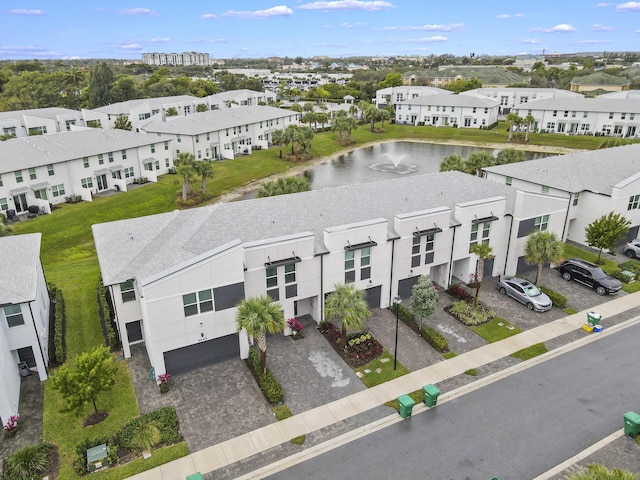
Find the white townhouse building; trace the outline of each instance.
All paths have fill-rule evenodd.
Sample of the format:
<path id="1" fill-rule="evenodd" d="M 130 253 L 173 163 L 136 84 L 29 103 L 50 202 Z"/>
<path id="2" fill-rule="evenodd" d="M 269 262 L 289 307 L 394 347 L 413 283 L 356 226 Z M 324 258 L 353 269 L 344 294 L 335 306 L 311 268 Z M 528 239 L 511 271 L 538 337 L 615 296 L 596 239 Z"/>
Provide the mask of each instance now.
<path id="1" fill-rule="evenodd" d="M 522 118 L 530 114 L 535 118 L 533 129 L 543 133 L 554 133 L 584 135 L 598 135 L 631 138 L 638 138 L 640 134 L 640 98 L 623 98 L 599 97 L 597 98 L 548 98 L 531 101 L 514 109 Z"/>
<path id="2" fill-rule="evenodd" d="M 401 124 L 441 126 L 447 126 L 463 128 L 489 128 L 498 121 L 498 109 L 499 105 L 497 101 L 482 96 L 435 94 L 405 100 L 397 104 L 395 122 Z"/>
<path id="3" fill-rule="evenodd" d="M 624 216 L 632 223 L 627 238 L 631 239 L 639 237 L 640 221 L 640 144 L 626 146 L 582 152 L 550 157 L 514 164 L 490 167 L 483 169 L 486 178 L 497 183 L 509 185 L 519 190 L 564 198 L 568 201 L 562 233 L 562 240 L 570 240 L 586 245 L 585 228 L 596 219 L 613 211 Z"/>
<path id="4" fill-rule="evenodd" d="M 19 365 L 23 361 L 31 371 L 35 371 L 41 381 L 47 380 L 48 354 L 49 317 L 50 301 L 40 257 L 41 233 L 0 237 L 0 330 L 0 419 L 5 426 L 10 417 L 18 414 L 21 376 Z"/>
<path id="5" fill-rule="evenodd" d="M 86 126 L 82 112 L 70 109 L 57 107 L 0 112 L 0 135 L 16 137 L 18 138 L 34 135 L 51 134 L 70 131 L 75 127 L 82 127 Z"/>
<path id="6" fill-rule="evenodd" d="M 207 66 L 211 65 L 210 55 L 207 53 L 192 52 L 174 53 L 164 53 L 152 52 L 150 53 L 142 53 L 142 62 L 149 65 L 155 65 L 159 66 L 168 65 L 179 65 L 188 66 L 192 65 Z"/>
<path id="7" fill-rule="evenodd" d="M 501 109 L 508 108 L 517 108 L 523 104 L 536 100 L 546 98 L 585 98 L 582 94 L 572 92 L 553 88 L 515 87 L 507 87 L 503 88 L 491 87 L 485 87 L 462 92 L 459 95 L 470 95 L 474 96 L 481 95 L 499 101 Z"/>
<path id="8" fill-rule="evenodd" d="M 398 86 L 394 87 L 389 87 L 377 90 L 376 93 L 375 103 L 378 108 L 383 108 L 390 105 L 396 108 L 398 103 L 414 99 L 418 97 L 430 96 L 438 94 L 445 95 L 451 95 L 454 93 L 447 90 L 434 87 L 424 86 Z"/>
<path id="9" fill-rule="evenodd" d="M 225 108 L 229 108 L 239 106 L 251 106 L 266 105 L 271 102 L 275 102 L 277 97 L 274 92 L 267 90 L 262 92 L 246 89 L 241 89 L 223 92 L 205 97 L 200 100 L 205 100 L 211 110 Z"/>
<path id="10" fill-rule="evenodd" d="M 301 114 L 288 110 L 267 106 L 242 106 L 198 113 L 185 117 L 170 117 L 165 121 L 152 119 L 140 128 L 147 133 L 167 136 L 173 139 L 173 145 L 175 156 L 182 152 L 192 153 L 197 160 L 210 159 L 232 159 L 239 155 L 251 153 L 253 147 L 268 148 L 273 131 L 283 129 L 292 124 L 299 124 Z"/>
<path id="11" fill-rule="evenodd" d="M 429 274 L 435 282 L 445 287 L 457 279 L 467 282 L 476 267 L 476 256 L 468 252 L 472 244 L 488 241 L 496 258 L 487 262 L 486 275 L 513 274 L 521 263 L 527 236 L 537 229 L 561 230 L 568 200 L 546 194 L 521 191 L 461 172 L 446 172 L 221 204 L 96 225 L 92 227 L 103 281 L 111 293 L 125 357 L 131 356 L 131 344 L 144 343 L 156 374 L 177 373 L 201 364 L 239 356 L 246 358 L 249 344 L 246 332 L 236 333 L 236 305 L 245 298 L 267 294 L 280 303 L 286 318 L 309 314 L 319 323 L 323 318 L 324 299 L 338 284 L 353 283 L 357 289 L 365 291 L 370 308 L 386 308 L 397 294 L 406 299 L 421 274 Z"/>
<path id="12" fill-rule="evenodd" d="M 127 185 L 144 176 L 150 181 L 157 181 L 157 176 L 168 172 L 173 166 L 173 150 L 170 146 L 171 139 L 167 137 L 137 133 L 120 130 L 106 130 L 91 128 L 59 134 L 12 139 L 0 143 L 0 211 L 12 210 L 17 214 L 27 214 L 30 206 L 38 206 L 49 214 L 49 204 L 64 203 L 67 196 L 78 195 L 89 202 L 94 194 L 109 190 L 127 191 Z"/>

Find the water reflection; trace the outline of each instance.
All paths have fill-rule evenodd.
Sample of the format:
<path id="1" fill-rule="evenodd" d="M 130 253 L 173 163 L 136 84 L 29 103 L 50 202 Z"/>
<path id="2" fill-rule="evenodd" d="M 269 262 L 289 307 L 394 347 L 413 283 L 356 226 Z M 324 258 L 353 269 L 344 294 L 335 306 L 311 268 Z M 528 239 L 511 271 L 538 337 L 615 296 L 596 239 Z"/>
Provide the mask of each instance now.
<path id="1" fill-rule="evenodd" d="M 334 159 L 307 170 L 304 174 L 310 181 L 313 190 L 357 183 L 362 183 L 393 178 L 399 175 L 412 175 L 438 172 L 440 164 L 445 157 L 456 154 L 465 159 L 472 153 L 476 151 L 488 151 L 494 156 L 502 149 L 479 148 L 481 147 L 440 144 L 431 144 L 411 142 L 388 142 L 361 148 L 344 154 Z M 537 152 L 525 152 L 527 160 L 544 157 L 548 154 Z M 245 194 L 240 200 L 255 198 L 256 191 Z"/>

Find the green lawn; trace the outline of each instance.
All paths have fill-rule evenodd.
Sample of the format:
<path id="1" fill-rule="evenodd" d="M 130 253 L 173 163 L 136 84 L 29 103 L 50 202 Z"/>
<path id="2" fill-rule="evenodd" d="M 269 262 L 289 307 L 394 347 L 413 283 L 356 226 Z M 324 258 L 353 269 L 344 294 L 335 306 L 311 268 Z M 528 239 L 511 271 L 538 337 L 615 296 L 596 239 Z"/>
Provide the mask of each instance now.
<path id="1" fill-rule="evenodd" d="M 499 317 L 494 317 L 490 322 L 477 326 L 470 327 L 472 330 L 488 342 L 491 343 L 504 339 L 517 334 L 521 332 L 521 330 L 504 319 Z"/>
<path id="2" fill-rule="evenodd" d="M 393 369 L 393 356 L 389 351 L 385 349 L 382 354 L 382 355 L 356 370 L 356 374 L 362 375 L 360 378 L 363 383 L 369 388 L 399 377 L 408 374 L 410 371 L 399 362 L 396 362 L 396 370 Z"/>
<path id="3" fill-rule="evenodd" d="M 163 175 L 156 184 L 150 183 L 125 193 L 76 204 L 63 204 L 51 214 L 13 225 L 16 234 L 42 232 L 41 256 L 47 280 L 56 284 L 63 292 L 66 301 L 68 358 L 72 358 L 81 352 L 103 343 L 96 305 L 96 289 L 100 275 L 91 229 L 93 224 L 166 212 L 176 209 L 176 196 L 182 186 L 176 175 Z M 128 369 L 120 368 L 118 386 L 112 394 L 105 396 L 99 407 L 111 413 L 102 424 L 86 429 L 80 428 L 81 420 L 70 415 L 59 413 L 62 401 L 48 383 L 45 388 L 44 439 L 59 445 L 62 459 L 61 478 L 76 478 L 71 467 L 76 442 L 84 437 L 116 432 L 118 428 L 139 413 Z M 214 163 L 214 177 L 207 182 L 207 193 L 217 197 L 249 182 L 288 170 L 296 165 L 278 158 L 278 148 L 267 150 L 256 150 L 252 155 L 233 160 Z M 502 123 L 492 130 L 481 130 L 406 126 L 385 124 L 385 132 L 373 134 L 365 124 L 353 132 L 352 139 L 355 143 L 350 148 L 380 140 L 407 140 L 411 139 L 437 141 L 455 140 L 482 143 L 507 143 L 506 125 Z M 601 140 L 591 137 L 567 137 L 560 135 L 531 135 L 530 143 L 534 144 L 587 149 L 596 149 Z M 327 132 L 315 135 L 311 153 L 317 158 L 337 153 L 346 148 L 336 143 L 337 133 Z M 137 469 L 186 454 L 186 446 L 167 448 L 167 454 L 154 454 L 151 460 L 135 464 Z M 399 370 L 391 374 L 380 375 L 388 379 L 401 374 Z M 199 189 L 199 182 L 194 182 L 193 189 Z M 115 478 L 107 471 L 104 478 Z"/>

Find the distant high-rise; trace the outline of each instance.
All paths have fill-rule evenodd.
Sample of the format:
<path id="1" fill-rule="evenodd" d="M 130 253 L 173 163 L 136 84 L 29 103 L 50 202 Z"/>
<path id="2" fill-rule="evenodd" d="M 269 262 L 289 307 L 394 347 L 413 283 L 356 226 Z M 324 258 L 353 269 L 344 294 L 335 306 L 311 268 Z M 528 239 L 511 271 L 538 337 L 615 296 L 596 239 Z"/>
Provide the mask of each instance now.
<path id="1" fill-rule="evenodd" d="M 162 66 L 163 65 L 177 65 L 188 66 L 193 65 L 206 66 L 210 65 L 210 58 L 208 53 L 186 52 L 181 53 L 142 53 L 142 60 L 145 64 Z"/>

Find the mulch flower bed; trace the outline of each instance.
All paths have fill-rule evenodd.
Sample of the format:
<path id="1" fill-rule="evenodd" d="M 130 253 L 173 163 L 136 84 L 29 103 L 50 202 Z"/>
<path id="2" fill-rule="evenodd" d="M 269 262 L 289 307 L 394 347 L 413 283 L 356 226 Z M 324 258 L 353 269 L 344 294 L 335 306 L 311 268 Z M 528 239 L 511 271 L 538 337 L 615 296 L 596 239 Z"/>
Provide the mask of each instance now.
<path id="1" fill-rule="evenodd" d="M 383 352 L 383 347 L 376 339 L 372 337 L 353 345 L 349 345 L 348 341 L 346 350 L 341 343 L 341 330 L 330 322 L 324 322 L 318 328 L 333 348 L 350 367 L 355 369 L 360 367 L 379 357 Z M 346 336 L 348 340 L 354 336 Z M 355 335 L 359 337 L 361 333 Z"/>

